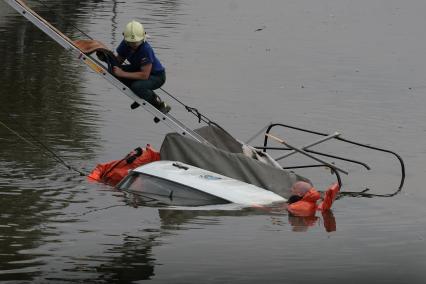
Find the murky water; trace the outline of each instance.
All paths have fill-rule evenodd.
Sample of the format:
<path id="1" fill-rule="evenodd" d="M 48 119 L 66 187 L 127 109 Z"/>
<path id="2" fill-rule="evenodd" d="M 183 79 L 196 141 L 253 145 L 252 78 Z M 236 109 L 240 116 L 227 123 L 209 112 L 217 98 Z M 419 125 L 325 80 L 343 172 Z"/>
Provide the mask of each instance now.
<path id="1" fill-rule="evenodd" d="M 333 211 L 337 231 L 327 233 L 322 215 L 315 219 L 290 218 L 284 211 L 273 214 L 252 210 L 230 211 L 182 211 L 142 206 L 131 197 L 103 185 L 93 184 L 44 155 L 38 146 L 26 143 L 1 125 L 0 133 L 0 281 L 15 283 L 135 283 L 145 280 L 161 283 L 249 283 L 253 282 L 320 283 L 423 283 L 423 271 L 426 266 L 425 192 L 423 178 L 426 166 L 425 81 L 426 65 L 424 32 L 426 1 L 369 0 L 235 1 L 94 1 L 46 1 L 46 6 L 29 0 L 33 8 L 74 39 L 83 37 L 73 25 L 113 48 L 121 39 L 121 29 L 132 17 L 141 20 L 151 36 L 150 41 L 167 69 L 168 81 L 164 87 L 189 105 L 197 107 L 243 141 L 269 122 L 282 122 L 324 132 L 340 131 L 348 138 L 395 150 L 404 158 L 407 168 L 406 185 L 401 193 L 391 198 L 344 198 L 337 201 Z M 130 100 L 89 70 L 2 1 L 0 5 L 0 52 L 2 56 L 0 72 L 0 121 L 29 139 L 28 131 L 78 169 L 89 170 L 98 163 L 119 158 L 135 147 L 149 143 L 158 149 L 168 128 L 153 123 L 151 116 L 141 110 L 129 111 Z M 399 183 L 398 163 L 385 156 L 351 147 L 343 150 L 345 155 L 365 161 L 375 168 L 370 173 L 357 166 L 340 163 L 353 174 L 345 180 L 345 190 L 362 190 L 367 186 L 377 193 L 391 193 Z M 327 171 L 311 170 L 300 173 L 312 178 L 321 189 L 334 180 Z M 194 128 L 198 123 L 169 99 L 176 116 Z M 306 137 L 287 138 L 294 143 L 307 144 Z M 337 149 L 332 145 L 323 149 L 329 151 Z M 292 132 L 281 132 L 285 138 Z"/>

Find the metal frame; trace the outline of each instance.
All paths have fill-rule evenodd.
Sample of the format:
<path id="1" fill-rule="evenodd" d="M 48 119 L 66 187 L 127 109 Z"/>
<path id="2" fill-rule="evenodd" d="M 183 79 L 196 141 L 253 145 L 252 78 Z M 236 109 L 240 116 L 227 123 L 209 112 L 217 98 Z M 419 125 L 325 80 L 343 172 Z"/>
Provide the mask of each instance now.
<path id="1" fill-rule="evenodd" d="M 340 133 L 336 132 L 332 134 L 323 133 L 280 123 L 271 123 L 264 127 L 256 134 L 249 139 L 251 141 L 260 135 L 264 132 L 264 141 L 263 146 L 256 146 L 255 148 L 265 151 L 269 150 L 290 151 L 290 152 L 275 159 L 277 160 L 281 160 L 294 154 L 299 153 L 304 155 L 319 162 L 321 164 L 297 166 L 292 166 L 282 167 L 285 169 L 298 169 L 302 168 L 327 167 L 335 174 L 340 185 L 342 185 L 342 181 L 338 172 L 347 173 L 329 162 L 324 161 L 310 154 L 327 157 L 360 165 L 367 170 L 371 170 L 370 166 L 363 162 L 348 158 L 316 151 L 309 149 L 309 148 L 324 142 L 332 140 L 337 140 L 346 143 L 369 149 L 386 153 L 393 155 L 398 161 L 400 165 L 401 177 L 399 185 L 396 191 L 390 194 L 378 194 L 366 193 L 370 189 L 366 189 L 360 192 L 341 192 L 341 195 L 373 197 L 390 197 L 395 195 L 401 191 L 405 181 L 405 165 L 401 157 L 396 153 L 392 151 L 342 138 Z M 281 127 L 325 137 L 303 147 L 299 148 L 290 145 L 282 139 L 278 139 L 269 133 L 275 127 Z M 268 146 L 269 138 L 271 138 L 286 146 L 287 147 L 274 147 Z"/>
<path id="2" fill-rule="evenodd" d="M 172 115 L 163 113 L 147 102 L 138 96 L 129 88 L 111 74 L 99 63 L 91 56 L 83 53 L 70 39 L 49 23 L 25 4 L 22 0 L 3 0 L 9 5 L 31 22 L 41 30 L 64 48 L 74 54 L 76 58 L 83 62 L 95 72 L 104 78 L 117 88 L 121 92 L 140 104 L 146 110 L 161 121 L 181 135 L 189 137 L 201 143 L 209 144 L 209 142 L 175 118 Z"/>

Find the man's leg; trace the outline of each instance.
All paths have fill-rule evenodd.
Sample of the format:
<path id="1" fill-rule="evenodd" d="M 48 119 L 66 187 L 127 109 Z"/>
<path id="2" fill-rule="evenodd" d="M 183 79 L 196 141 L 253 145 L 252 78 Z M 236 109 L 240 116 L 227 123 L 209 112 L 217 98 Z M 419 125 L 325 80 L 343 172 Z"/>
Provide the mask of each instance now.
<path id="1" fill-rule="evenodd" d="M 164 84 L 165 80 L 165 75 L 161 76 L 152 76 L 147 80 L 138 80 L 133 82 L 130 87 L 134 93 L 154 106 L 164 112 L 168 112 L 170 109 L 160 98 L 159 96 L 155 94 L 154 90 L 160 87 Z M 131 107 L 134 109 L 140 105 L 134 102 Z"/>

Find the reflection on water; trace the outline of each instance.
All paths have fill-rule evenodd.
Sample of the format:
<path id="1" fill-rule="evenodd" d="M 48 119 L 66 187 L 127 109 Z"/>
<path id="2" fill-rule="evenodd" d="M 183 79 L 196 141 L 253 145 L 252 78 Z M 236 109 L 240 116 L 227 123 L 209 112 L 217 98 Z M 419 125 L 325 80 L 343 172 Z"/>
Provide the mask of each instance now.
<path id="1" fill-rule="evenodd" d="M 0 71 L 1 94 L 0 98 L 1 112 L 1 120 L 17 131 L 23 133 L 22 127 L 37 137 L 40 141 L 49 145 L 56 151 L 64 151 L 64 155 L 75 155 L 69 150 L 79 150 L 77 155 L 81 158 L 90 153 L 97 140 L 96 131 L 93 127 L 97 114 L 91 111 L 80 89 L 80 74 L 71 57 L 57 44 L 41 33 L 31 24 L 18 15 L 12 18 L 12 10 L 9 19 L 3 26 L 4 32 L 0 40 L 0 47 L 3 57 L 2 61 L 3 67 Z M 33 146 L 25 145 L 4 128 L 0 128 L 0 134 L 8 139 L 0 141 L 1 158 L 18 163 L 31 160 L 39 170 L 43 169 L 42 161 L 45 161 L 37 153 Z M 59 15 L 65 13 L 74 13 L 80 2 L 75 2 L 72 10 L 70 4 L 56 7 Z M 21 147 L 17 148 L 15 146 L 18 141 Z M 71 17 L 70 21 L 76 20 Z M 43 14 L 48 13 L 42 10 Z"/>
<path id="2" fill-rule="evenodd" d="M 1 233 L 0 268 L 3 272 L 0 279 L 29 280 L 41 274 L 38 268 L 46 262 L 41 257 L 49 252 L 25 253 L 47 242 L 49 238 L 58 234 L 55 230 L 48 229 L 45 224 L 51 218 L 56 216 L 73 201 L 74 194 L 71 190 L 79 188 L 80 180 L 42 154 L 39 146 L 25 131 L 29 133 L 61 155 L 69 160 L 89 159 L 93 156 L 92 149 L 97 142 L 96 131 L 93 127 L 98 115 L 91 111 L 80 89 L 80 75 L 71 58 L 64 50 L 11 9 L 2 1 L 0 7 L 2 19 L 1 26 L 0 49 L 2 56 L 2 67 L 0 71 L 0 120 L 32 142 L 28 144 L 5 128 L 0 126 L 0 207 Z M 69 15 L 68 24 L 78 20 L 73 16 L 85 1 L 70 1 L 62 5 L 54 4 L 56 15 L 52 15 L 41 5 L 37 6 L 38 10 L 53 21 L 60 22 L 61 15 Z"/>
<path id="3" fill-rule="evenodd" d="M 314 216 L 293 216 L 289 213 L 289 223 L 292 227 L 294 232 L 295 231 L 299 232 L 303 232 L 308 231 L 309 227 L 315 226 L 317 222 L 321 222 L 321 221 L 320 217 Z M 336 221 L 334 217 L 333 213 L 330 209 L 330 211 L 322 212 L 322 221 L 324 228 L 326 232 L 332 232 L 336 231 L 337 227 Z"/>
<path id="4" fill-rule="evenodd" d="M 183 225 L 186 223 L 191 223 L 198 218 L 203 217 L 220 217 L 229 216 L 238 217 L 262 215 L 270 217 L 270 224 L 277 226 L 286 226 L 290 225 L 293 231 L 298 232 L 306 232 L 311 227 L 316 225 L 323 226 L 326 232 L 333 232 L 337 230 L 337 224 L 333 212 L 330 210 L 321 213 L 321 217 L 315 216 L 296 216 L 287 212 L 286 207 L 286 203 L 272 208 L 247 208 L 231 210 L 214 210 L 207 208 L 200 207 L 191 209 L 187 208 L 184 210 L 169 208 L 159 209 L 159 214 L 161 218 L 163 229 L 176 229 L 176 225 Z M 287 216 L 288 222 L 283 221 Z"/>
<path id="5" fill-rule="evenodd" d="M 109 260 L 103 262 L 101 266 L 96 269 L 100 275 L 98 279 L 101 280 L 105 280 L 109 283 L 113 282 L 116 283 L 132 283 L 133 281 L 149 279 L 156 274 L 154 272 L 155 260 L 152 255 L 152 248 L 156 243 L 156 236 L 152 235 L 144 239 L 130 236 L 126 236 L 123 240 L 123 243 L 116 247 L 111 247 L 105 255 L 117 255 Z"/>

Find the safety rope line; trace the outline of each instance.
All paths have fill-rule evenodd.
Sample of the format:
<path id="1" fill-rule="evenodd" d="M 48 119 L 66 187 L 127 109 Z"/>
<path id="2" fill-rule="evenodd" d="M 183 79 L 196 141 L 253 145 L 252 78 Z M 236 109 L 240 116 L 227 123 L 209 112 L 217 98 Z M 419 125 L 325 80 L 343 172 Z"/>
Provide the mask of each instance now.
<path id="1" fill-rule="evenodd" d="M 180 104 L 189 112 L 195 115 L 198 119 L 199 123 L 202 121 L 209 125 L 214 125 L 222 129 L 224 129 L 223 128 L 213 121 L 198 111 L 198 109 L 187 105 L 180 100 L 174 96 L 169 92 L 160 87 L 159 89 Z"/>
<path id="2" fill-rule="evenodd" d="M 29 145 L 40 149 L 44 151 L 41 152 L 46 156 L 52 158 L 57 162 L 61 164 L 67 168 L 68 169 L 78 173 L 80 176 L 84 176 L 88 175 L 82 171 L 79 170 L 65 162 L 63 158 L 62 158 L 42 142 L 33 135 L 26 129 L 21 125 L 15 121 L 24 132 L 28 135 L 35 141 L 40 145 L 37 145 L 23 136 L 13 129 L 8 126 L 4 122 L 0 121 L 0 124 L 23 141 Z"/>
<path id="3" fill-rule="evenodd" d="M 39 2 L 42 6 L 46 8 L 47 11 L 53 15 L 58 16 L 56 17 L 60 18 L 62 17 L 48 7 L 43 1 L 39 0 L 35 0 L 33 1 Z M 90 39 L 92 40 L 95 38 L 93 38 L 88 34 L 80 29 L 76 26 L 71 23 L 67 22 L 70 26 L 77 30 L 85 36 Z"/>

